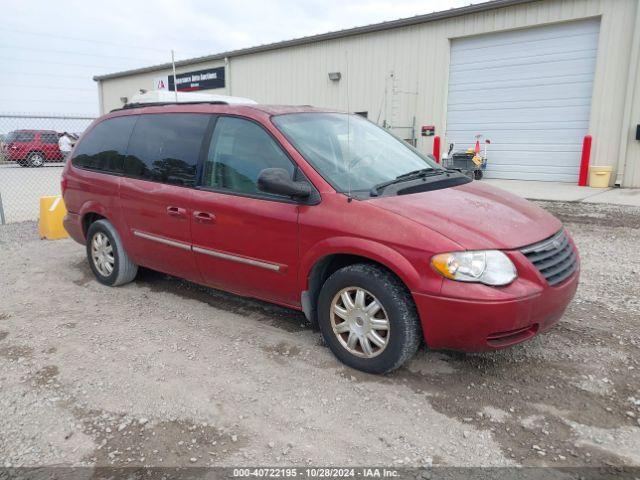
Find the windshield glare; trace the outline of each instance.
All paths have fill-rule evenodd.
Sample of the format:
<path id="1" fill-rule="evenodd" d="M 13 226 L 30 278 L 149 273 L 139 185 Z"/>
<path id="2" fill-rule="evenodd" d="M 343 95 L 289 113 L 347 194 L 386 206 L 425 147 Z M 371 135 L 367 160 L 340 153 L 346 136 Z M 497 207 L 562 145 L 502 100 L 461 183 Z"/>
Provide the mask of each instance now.
<path id="1" fill-rule="evenodd" d="M 392 180 L 401 175 L 426 168 L 441 169 L 439 165 L 388 132 L 358 115 L 349 115 L 341 113 L 298 113 L 273 116 L 273 122 L 304 157 L 337 191 L 343 192 L 354 191 L 367 191 L 378 184 Z"/>

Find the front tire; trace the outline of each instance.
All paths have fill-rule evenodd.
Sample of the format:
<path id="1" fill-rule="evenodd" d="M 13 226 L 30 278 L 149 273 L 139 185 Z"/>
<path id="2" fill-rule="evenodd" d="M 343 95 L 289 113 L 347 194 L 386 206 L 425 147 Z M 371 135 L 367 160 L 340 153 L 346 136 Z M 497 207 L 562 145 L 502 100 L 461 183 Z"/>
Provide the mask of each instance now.
<path id="1" fill-rule="evenodd" d="M 108 220 L 102 219 L 91 224 L 87 232 L 87 240 L 86 245 L 88 262 L 91 268 L 98 281 L 104 285 L 113 286 L 118 286 L 131 282 L 136 276 L 138 270 L 138 266 L 134 264 L 128 256 L 124 248 L 118 232 Z"/>
<path id="2" fill-rule="evenodd" d="M 399 279 L 389 271 L 379 266 L 368 264 L 354 264 L 338 270 L 327 279 L 321 290 L 318 301 L 319 325 L 323 338 L 336 357 L 348 366 L 365 372 L 378 374 L 387 373 L 399 367 L 416 353 L 421 341 L 421 328 L 417 312 L 411 295 Z"/>

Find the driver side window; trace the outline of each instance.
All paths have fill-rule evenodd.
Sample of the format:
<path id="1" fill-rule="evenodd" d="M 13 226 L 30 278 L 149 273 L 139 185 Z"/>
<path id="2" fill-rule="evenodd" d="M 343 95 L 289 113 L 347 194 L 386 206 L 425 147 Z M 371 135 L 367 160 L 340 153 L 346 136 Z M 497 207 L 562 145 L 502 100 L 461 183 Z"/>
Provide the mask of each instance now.
<path id="1" fill-rule="evenodd" d="M 257 179 L 264 168 L 280 168 L 285 169 L 293 179 L 295 169 L 294 165 L 271 136 L 259 125 L 251 121 L 240 118 L 223 116 L 218 119 L 212 137 L 204 167 L 203 180 L 203 186 L 227 190 L 243 194 L 253 194 L 270 195 L 259 190 Z"/>

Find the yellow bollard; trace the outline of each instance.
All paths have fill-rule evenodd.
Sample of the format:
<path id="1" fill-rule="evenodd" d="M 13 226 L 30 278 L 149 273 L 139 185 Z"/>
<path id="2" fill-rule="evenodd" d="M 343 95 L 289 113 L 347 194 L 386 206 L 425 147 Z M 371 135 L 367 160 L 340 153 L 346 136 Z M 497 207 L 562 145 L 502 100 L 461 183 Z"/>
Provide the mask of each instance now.
<path id="1" fill-rule="evenodd" d="M 68 234 L 63 226 L 63 219 L 67 212 L 62 196 L 46 196 L 40 198 L 40 214 L 38 227 L 41 238 L 50 240 L 67 238 Z"/>

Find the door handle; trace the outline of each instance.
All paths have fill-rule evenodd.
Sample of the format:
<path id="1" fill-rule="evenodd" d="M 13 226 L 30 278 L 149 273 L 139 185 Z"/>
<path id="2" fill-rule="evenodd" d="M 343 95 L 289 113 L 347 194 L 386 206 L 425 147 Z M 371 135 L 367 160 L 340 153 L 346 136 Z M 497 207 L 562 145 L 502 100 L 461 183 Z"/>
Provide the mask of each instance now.
<path id="1" fill-rule="evenodd" d="M 186 216 L 186 209 L 178 207 L 172 206 L 168 206 L 166 209 L 168 215 L 173 217 L 180 218 L 185 218 Z"/>
<path id="2" fill-rule="evenodd" d="M 194 211 L 193 215 L 196 222 L 198 223 L 211 224 L 215 222 L 215 215 L 208 212 L 196 211 Z"/>

